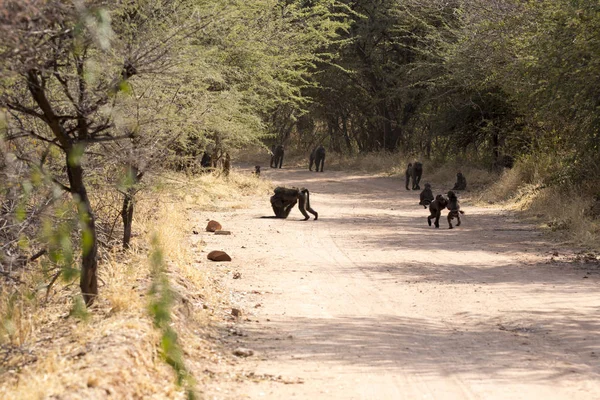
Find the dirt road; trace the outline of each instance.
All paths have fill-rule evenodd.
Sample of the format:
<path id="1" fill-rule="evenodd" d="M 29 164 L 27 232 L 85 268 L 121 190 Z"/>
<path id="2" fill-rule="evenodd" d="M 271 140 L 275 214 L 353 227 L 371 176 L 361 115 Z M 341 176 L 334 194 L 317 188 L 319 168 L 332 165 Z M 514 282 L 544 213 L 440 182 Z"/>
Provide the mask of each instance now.
<path id="1" fill-rule="evenodd" d="M 400 180 L 326 171 L 322 173 L 286 169 L 265 171 L 264 176 L 279 184 L 309 187 L 312 205 L 319 213 L 319 221 L 304 221 L 296 208 L 287 220 L 259 219 L 260 215 L 272 215 L 267 198 L 252 208 L 214 215 L 235 232 L 233 236 L 206 236 L 207 250 L 218 248 L 228 251 L 235 260 L 227 269 L 241 273 L 241 279 L 228 279 L 233 303 L 241 308 L 244 314 L 230 340 L 255 351 L 255 356 L 239 360 L 235 374 L 246 377 L 209 390 L 211 398 L 292 399 L 600 399 L 600 270 L 597 264 L 551 262 L 552 252 L 565 253 L 532 228 L 497 210 L 462 205 L 466 213 L 461 227 L 449 231 L 444 219 L 439 230 L 426 225 L 426 211 L 418 205 L 418 192 L 405 190 Z M 434 192 L 442 192 L 442 187 L 434 185 Z"/>

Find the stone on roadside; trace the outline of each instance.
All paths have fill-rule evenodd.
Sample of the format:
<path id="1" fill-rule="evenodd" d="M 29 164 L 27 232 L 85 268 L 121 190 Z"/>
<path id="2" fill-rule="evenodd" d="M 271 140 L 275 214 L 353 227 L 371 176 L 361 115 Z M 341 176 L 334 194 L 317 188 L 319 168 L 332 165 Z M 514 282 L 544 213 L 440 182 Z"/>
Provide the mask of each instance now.
<path id="1" fill-rule="evenodd" d="M 240 317 L 242 314 L 241 310 L 240 310 L 236 308 L 232 308 L 231 312 L 232 316 L 236 317 Z"/>
<path id="2" fill-rule="evenodd" d="M 222 230 L 217 230 L 213 233 L 216 235 L 231 235 L 231 232 L 230 231 Z"/>
<path id="3" fill-rule="evenodd" d="M 213 232 L 222 230 L 222 226 L 219 222 L 212 220 L 208 222 L 206 229 L 207 232 Z"/>
<path id="4" fill-rule="evenodd" d="M 233 352 L 234 355 L 240 357 L 248 357 L 253 355 L 254 353 L 254 351 L 250 349 L 241 347 L 237 347 Z"/>
<path id="5" fill-rule="evenodd" d="M 216 251 L 211 251 L 207 256 L 208 259 L 214 261 L 230 261 L 232 260 L 230 256 L 226 253 L 222 251 L 214 250 Z"/>

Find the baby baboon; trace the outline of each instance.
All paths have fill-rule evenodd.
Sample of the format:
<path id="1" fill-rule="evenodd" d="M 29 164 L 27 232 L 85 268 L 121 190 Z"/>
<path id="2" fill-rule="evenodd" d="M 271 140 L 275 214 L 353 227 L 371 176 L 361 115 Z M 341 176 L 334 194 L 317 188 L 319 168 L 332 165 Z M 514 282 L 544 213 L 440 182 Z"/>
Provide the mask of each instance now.
<path id="1" fill-rule="evenodd" d="M 465 176 L 460 172 L 458 172 L 457 175 L 457 181 L 454 186 L 452 190 L 466 190 L 467 182 Z"/>
<path id="2" fill-rule="evenodd" d="M 431 203 L 434 199 L 434 197 L 432 191 L 431 186 L 429 183 L 425 183 L 425 187 L 423 191 L 420 194 L 420 200 L 419 204 L 424 206 L 424 208 L 427 208 Z"/>
<path id="3" fill-rule="evenodd" d="M 315 148 L 311 154 L 311 161 L 312 159 L 315 163 L 316 167 L 316 172 L 323 172 L 324 163 L 325 157 L 325 148 L 322 146 L 317 146 L 319 147 Z M 309 166 L 309 170 L 312 170 L 312 160 Z"/>
<path id="4" fill-rule="evenodd" d="M 284 147 L 283 145 L 279 145 L 275 148 L 274 155 L 274 160 L 273 158 L 274 164 L 274 168 L 282 168 L 283 159 L 284 157 Z"/>
<path id="5" fill-rule="evenodd" d="M 308 220 L 310 218 L 306 211 L 307 211 L 314 215 L 314 219 L 318 220 L 318 213 L 310 207 L 309 190 L 305 188 L 297 189 L 299 188 L 292 188 L 278 187 L 274 190 L 275 194 L 270 199 L 271 204 L 276 217 L 279 218 L 287 218 L 292 208 L 299 202 L 299 209 L 304 216 L 304 220 Z"/>
<path id="6" fill-rule="evenodd" d="M 422 176 L 423 168 L 423 164 L 419 162 L 415 162 L 412 169 L 412 189 L 415 190 L 420 190 L 420 188 L 419 184 Z"/>
<path id="7" fill-rule="evenodd" d="M 441 216 L 441 211 L 447 207 L 448 203 L 447 199 L 442 195 L 438 194 L 433 202 L 429 205 L 430 215 L 427 217 L 428 225 L 431 226 L 431 219 L 435 217 L 435 227 L 439 229 L 439 220 Z"/>
<path id="8" fill-rule="evenodd" d="M 262 168 L 258 165 L 256 165 L 254 170 L 253 175 L 258 178 L 259 176 L 260 178 L 261 169 Z"/>
<path id="9" fill-rule="evenodd" d="M 449 191 L 448 196 L 449 202 L 448 200 L 447 208 L 450 210 L 447 217 L 448 223 L 449 225 L 449 229 L 453 229 L 452 222 L 451 224 L 452 219 L 457 218 L 457 222 L 456 227 L 460 226 L 461 224 L 460 214 L 464 214 L 464 211 L 460 210 L 460 205 L 458 199 L 456 195 L 453 191 Z"/>
<path id="10" fill-rule="evenodd" d="M 406 190 L 410 190 L 409 187 L 410 180 L 412 176 L 413 169 L 412 167 L 412 163 L 409 163 L 405 172 L 406 182 Z"/>

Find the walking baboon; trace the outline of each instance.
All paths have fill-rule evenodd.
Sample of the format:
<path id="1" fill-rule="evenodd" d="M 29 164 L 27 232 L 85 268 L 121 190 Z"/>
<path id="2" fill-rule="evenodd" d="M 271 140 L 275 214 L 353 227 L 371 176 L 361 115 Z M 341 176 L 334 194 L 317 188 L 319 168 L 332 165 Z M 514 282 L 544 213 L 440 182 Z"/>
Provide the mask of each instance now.
<path id="1" fill-rule="evenodd" d="M 324 147 L 322 146 L 317 146 L 311 153 L 309 159 L 309 171 L 312 171 L 312 167 L 314 163 L 316 166 L 316 172 L 323 172 L 324 163 L 325 157 L 326 152 Z"/>
<path id="2" fill-rule="evenodd" d="M 452 190 L 466 190 L 467 182 L 465 176 L 460 172 L 458 172 L 457 175 L 457 181 L 454 186 Z"/>
<path id="3" fill-rule="evenodd" d="M 276 217 L 277 218 L 287 218 L 292 208 L 299 202 L 298 206 L 301 212 L 305 216 L 304 220 L 308 220 L 310 217 L 306 211 L 307 211 L 314 215 L 314 219 L 318 220 L 318 213 L 310 207 L 309 190 L 305 188 L 297 189 L 299 188 L 292 188 L 278 187 L 274 191 L 274 195 L 270 199 L 271 204 Z"/>
<path id="4" fill-rule="evenodd" d="M 419 183 L 421 179 L 423 170 L 423 165 L 419 162 L 415 162 L 413 166 L 412 162 L 408 164 L 405 174 L 406 180 L 406 190 L 410 190 L 409 185 L 411 178 L 412 180 L 412 190 L 420 190 Z"/>
<path id="5" fill-rule="evenodd" d="M 447 217 L 448 223 L 449 225 L 449 229 L 453 229 L 452 222 L 451 224 L 452 219 L 457 218 L 456 227 L 460 226 L 461 224 L 460 214 L 464 214 L 464 211 L 460 210 L 460 205 L 458 199 L 456 195 L 452 190 L 447 193 L 449 201 L 448 201 L 447 208 L 450 210 Z"/>
<path id="6" fill-rule="evenodd" d="M 412 169 L 412 189 L 415 190 L 420 190 L 420 188 L 419 184 L 422 176 L 423 170 L 423 164 L 419 162 L 415 162 Z"/>
<path id="7" fill-rule="evenodd" d="M 441 211 L 447 207 L 448 203 L 447 199 L 442 195 L 438 194 L 433 202 L 429 205 L 430 215 L 427 217 L 428 225 L 431 226 L 431 219 L 435 217 L 435 222 L 434 224 L 436 228 L 439 228 L 439 220 L 441 216 Z"/>
<path id="8" fill-rule="evenodd" d="M 420 194 L 420 200 L 419 204 L 424 206 L 425 209 L 429 206 L 434 199 L 434 197 L 432 191 L 431 186 L 429 183 L 425 183 L 425 187 L 423 191 Z"/>
<path id="9" fill-rule="evenodd" d="M 258 165 L 256 165 L 254 170 L 253 175 L 258 178 L 259 176 L 260 178 L 261 169 L 262 168 Z"/>
<path id="10" fill-rule="evenodd" d="M 274 152 L 273 165 L 274 168 L 282 168 L 282 166 L 284 155 L 284 147 L 283 145 L 279 145 L 275 148 Z"/>

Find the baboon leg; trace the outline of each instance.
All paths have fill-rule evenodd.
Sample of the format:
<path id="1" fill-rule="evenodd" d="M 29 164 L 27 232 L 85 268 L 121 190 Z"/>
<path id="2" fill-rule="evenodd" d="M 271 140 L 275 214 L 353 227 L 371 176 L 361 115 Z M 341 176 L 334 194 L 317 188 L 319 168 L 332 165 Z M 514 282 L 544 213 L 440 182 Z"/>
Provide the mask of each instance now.
<path id="1" fill-rule="evenodd" d="M 304 220 L 307 220 L 311 217 L 307 214 L 306 210 L 306 206 L 307 202 L 306 194 L 302 191 L 301 190 L 298 194 L 299 206 L 298 204 L 299 209 L 304 216 Z"/>
<path id="2" fill-rule="evenodd" d="M 457 223 L 456 225 L 457 227 L 461 225 L 461 223 L 460 212 L 457 212 Z"/>
<path id="3" fill-rule="evenodd" d="M 406 190 L 410 190 L 409 187 L 410 179 L 410 175 L 406 175 L 406 186 L 405 184 Z"/>
<path id="4" fill-rule="evenodd" d="M 305 190 L 306 195 L 306 207 L 307 211 L 314 215 L 314 220 L 317 220 L 318 218 L 318 214 L 315 210 L 311 208 L 310 203 L 310 195 L 308 189 L 304 189 L 304 191 L 301 192 L 304 192 Z"/>
<path id="5" fill-rule="evenodd" d="M 431 220 L 431 216 L 428 216 L 427 219 L 428 225 L 430 226 L 432 225 Z"/>
<path id="6" fill-rule="evenodd" d="M 281 156 L 279 160 L 279 167 L 281 170 L 283 161 L 283 156 Z"/>
<path id="7" fill-rule="evenodd" d="M 287 218 L 289 215 L 289 214 L 293 208 L 296 203 L 295 202 L 291 204 L 285 207 L 284 206 L 283 215 L 284 215 L 283 218 Z"/>
<path id="8" fill-rule="evenodd" d="M 439 220 L 441 216 L 441 212 L 437 212 L 435 222 L 435 224 L 434 224 L 436 228 L 439 228 Z"/>
<path id="9" fill-rule="evenodd" d="M 325 157 L 323 157 L 320 162 L 320 172 L 323 172 L 324 164 Z"/>
<path id="10" fill-rule="evenodd" d="M 314 158 L 311 157 L 309 160 L 309 171 L 312 171 L 312 169 L 314 162 Z M 318 169 L 318 166 L 317 167 Z"/>
<path id="11" fill-rule="evenodd" d="M 451 222 L 452 218 L 452 212 L 450 212 L 447 217 L 448 222 L 449 226 L 449 229 L 453 229 L 453 227 Z"/>

